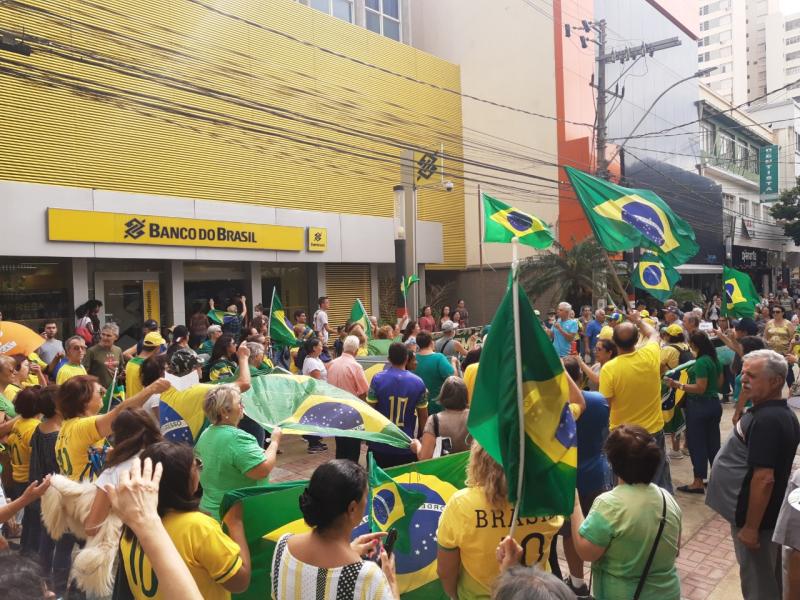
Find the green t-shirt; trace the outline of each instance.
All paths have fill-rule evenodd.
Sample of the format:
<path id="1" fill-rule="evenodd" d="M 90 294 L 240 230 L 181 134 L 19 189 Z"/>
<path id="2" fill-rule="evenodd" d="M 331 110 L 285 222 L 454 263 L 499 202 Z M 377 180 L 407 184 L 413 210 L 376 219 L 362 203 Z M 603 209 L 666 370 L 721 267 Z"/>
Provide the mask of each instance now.
<path id="1" fill-rule="evenodd" d="M 196 454 L 203 461 L 203 468 L 199 478 L 204 492 L 200 504 L 200 509 L 220 521 L 219 509 L 222 498 L 226 492 L 241 488 L 266 484 L 267 479 L 255 480 L 248 477 L 244 474 L 265 461 L 265 453 L 252 435 L 235 427 L 226 425 L 213 425 L 205 430 L 200 436 L 195 447 Z"/>
<path id="2" fill-rule="evenodd" d="M 446 378 L 455 374 L 453 367 L 444 355 L 437 352 L 429 354 L 423 354 L 417 353 L 416 357 L 417 361 L 417 366 L 414 373 L 420 377 L 425 384 L 428 391 L 428 399 L 436 403 L 428 407 L 431 413 L 439 412 L 438 397 L 440 393 L 442 385 Z"/>
<path id="3" fill-rule="evenodd" d="M 379 356 L 388 355 L 389 348 L 393 342 L 393 340 L 387 339 L 375 339 L 368 342 L 368 355 L 377 355 Z"/>
<path id="4" fill-rule="evenodd" d="M 622 484 L 596 498 L 580 530 L 580 535 L 590 542 L 607 549 L 602 557 L 592 564 L 593 581 L 592 594 L 598 600 L 618 600 L 624 598 L 632 598 L 658 531 L 662 509 L 662 495 L 666 500 L 666 523 L 640 598 L 644 600 L 680 600 L 680 581 L 675 565 L 681 528 L 681 510 L 671 494 L 662 492 L 655 484 Z"/>
<path id="5" fill-rule="evenodd" d="M 214 342 L 208 339 L 205 339 L 200 346 L 198 352 L 200 354 L 206 354 L 210 356 L 213 351 Z"/>
<path id="6" fill-rule="evenodd" d="M 0 412 L 5 412 L 9 418 L 13 418 L 17 416 L 13 403 L 6 398 L 1 392 L 0 395 Z"/>
<path id="7" fill-rule="evenodd" d="M 707 384 L 706 391 L 702 394 L 696 394 L 699 396 L 717 399 L 719 391 L 718 381 L 721 370 L 721 366 L 709 357 L 704 355 L 698 358 L 689 370 L 689 384 L 695 384 L 697 378 L 707 378 Z"/>

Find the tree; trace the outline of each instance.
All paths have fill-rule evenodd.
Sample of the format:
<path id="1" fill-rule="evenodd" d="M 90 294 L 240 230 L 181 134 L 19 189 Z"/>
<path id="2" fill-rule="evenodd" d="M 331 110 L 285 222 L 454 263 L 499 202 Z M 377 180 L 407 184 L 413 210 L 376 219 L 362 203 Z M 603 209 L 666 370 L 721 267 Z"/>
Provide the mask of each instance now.
<path id="1" fill-rule="evenodd" d="M 785 235 L 792 238 L 796 245 L 800 245 L 800 177 L 798 177 L 794 188 L 784 190 L 780 195 L 777 202 L 770 210 L 771 215 L 777 220 L 783 223 Z"/>
<path id="2" fill-rule="evenodd" d="M 585 304 L 591 304 L 593 292 L 601 289 L 599 282 L 603 280 L 608 271 L 608 266 L 605 256 L 605 251 L 594 238 L 588 238 L 582 242 L 575 244 L 569 250 L 556 241 L 550 251 L 522 260 L 520 267 L 520 282 L 529 297 L 536 298 L 552 292 L 558 300 L 566 300 L 576 307 Z"/>

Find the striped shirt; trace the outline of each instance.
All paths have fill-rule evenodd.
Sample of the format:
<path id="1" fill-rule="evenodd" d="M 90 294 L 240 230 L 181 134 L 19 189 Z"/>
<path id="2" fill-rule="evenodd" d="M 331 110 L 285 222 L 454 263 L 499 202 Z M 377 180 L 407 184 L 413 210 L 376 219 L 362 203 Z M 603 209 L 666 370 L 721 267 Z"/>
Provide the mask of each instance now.
<path id="1" fill-rule="evenodd" d="M 271 597 L 275 600 L 394 600 L 390 586 L 381 569 L 376 563 L 369 561 L 362 561 L 330 569 L 316 567 L 302 562 L 292 556 L 288 548 L 288 540 L 291 534 L 286 534 L 280 538 L 273 556 L 271 576 L 272 584 Z"/>

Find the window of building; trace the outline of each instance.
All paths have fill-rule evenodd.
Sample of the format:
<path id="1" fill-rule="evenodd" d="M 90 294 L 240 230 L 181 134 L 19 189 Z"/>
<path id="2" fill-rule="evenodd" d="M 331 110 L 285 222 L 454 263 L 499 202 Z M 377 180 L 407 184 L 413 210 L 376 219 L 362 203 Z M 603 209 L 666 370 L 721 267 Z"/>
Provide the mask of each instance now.
<path id="1" fill-rule="evenodd" d="M 736 209 L 734 209 L 735 200 L 735 196 L 728 194 L 723 194 L 723 206 L 726 211 L 732 212 Z"/>
<path id="2" fill-rule="evenodd" d="M 718 156 L 723 159 L 732 160 L 735 158 L 735 142 L 733 137 L 725 133 L 721 133 L 718 137 Z"/>
<path id="3" fill-rule="evenodd" d="M 785 25 L 785 30 L 787 31 L 791 31 L 800 28 L 800 19 L 792 19 L 794 20 L 787 21 Z"/>
<path id="4" fill-rule="evenodd" d="M 365 22 L 366 28 L 376 33 L 378 33 L 397 41 L 401 41 L 401 21 L 399 0 L 365 0 Z"/>
<path id="5" fill-rule="evenodd" d="M 787 46 L 788 45 L 794 44 L 798 42 L 800 42 L 800 35 L 795 35 L 795 36 L 788 37 L 785 42 Z"/>
<path id="6" fill-rule="evenodd" d="M 348 22 L 353 23 L 353 0 L 299 0 L 300 2 L 327 14 Z"/>
<path id="7" fill-rule="evenodd" d="M 800 51 L 792 51 L 794 52 L 790 52 L 785 55 L 785 60 L 788 61 L 800 58 Z"/>
<path id="8" fill-rule="evenodd" d="M 705 123 L 701 123 L 701 137 L 702 151 L 709 154 L 713 154 L 715 145 L 713 124 Z"/>
<path id="9" fill-rule="evenodd" d="M 750 216 L 749 204 L 750 204 L 748 200 L 744 198 L 739 198 L 739 211 L 742 216 Z"/>

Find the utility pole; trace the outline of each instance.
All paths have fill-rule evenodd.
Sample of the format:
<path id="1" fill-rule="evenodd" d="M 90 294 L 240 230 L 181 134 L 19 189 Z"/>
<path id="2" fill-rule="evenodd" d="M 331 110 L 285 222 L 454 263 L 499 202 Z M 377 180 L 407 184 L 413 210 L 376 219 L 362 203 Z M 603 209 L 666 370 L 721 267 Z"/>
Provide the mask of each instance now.
<path id="1" fill-rule="evenodd" d="M 596 84 L 597 93 L 596 112 L 597 116 L 596 145 L 596 154 L 597 158 L 596 167 L 596 175 L 602 178 L 608 178 L 608 164 L 606 160 L 607 131 L 606 112 L 606 99 L 608 91 L 606 89 L 605 62 L 601 59 L 605 55 L 606 41 L 606 22 L 603 18 L 596 25 L 598 53 L 597 86 Z"/>

